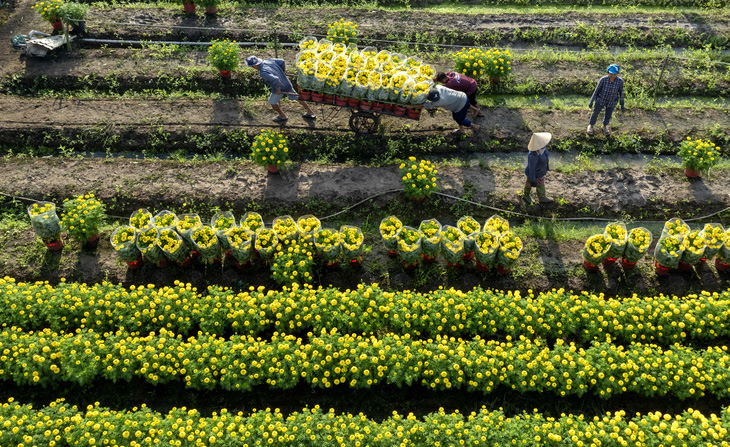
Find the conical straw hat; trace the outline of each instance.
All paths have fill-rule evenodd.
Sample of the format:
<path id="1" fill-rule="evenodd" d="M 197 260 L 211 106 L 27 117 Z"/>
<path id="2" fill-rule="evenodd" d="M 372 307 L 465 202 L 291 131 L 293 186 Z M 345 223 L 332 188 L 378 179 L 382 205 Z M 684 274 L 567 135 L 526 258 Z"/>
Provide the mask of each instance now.
<path id="1" fill-rule="evenodd" d="M 539 132 L 533 134 L 531 139 L 528 145 L 528 151 L 535 151 L 539 150 L 543 148 L 551 141 L 552 137 L 551 133 L 547 132 Z"/>

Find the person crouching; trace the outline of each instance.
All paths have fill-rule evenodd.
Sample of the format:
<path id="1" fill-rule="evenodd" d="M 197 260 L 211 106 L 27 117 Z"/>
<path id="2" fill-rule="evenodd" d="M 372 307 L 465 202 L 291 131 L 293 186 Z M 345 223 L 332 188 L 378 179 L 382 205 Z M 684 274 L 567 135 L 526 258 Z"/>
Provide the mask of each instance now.
<path id="1" fill-rule="evenodd" d="M 424 107 L 428 109 L 442 108 L 452 112 L 452 117 L 460 127 L 452 132 L 454 134 L 464 134 L 466 128 L 472 128 L 475 132 L 480 129 L 480 125 L 472 124 L 470 120 L 466 118 L 467 112 L 469 111 L 470 105 L 466 94 L 462 92 L 456 91 L 440 85 L 436 85 L 428 94 Z"/>

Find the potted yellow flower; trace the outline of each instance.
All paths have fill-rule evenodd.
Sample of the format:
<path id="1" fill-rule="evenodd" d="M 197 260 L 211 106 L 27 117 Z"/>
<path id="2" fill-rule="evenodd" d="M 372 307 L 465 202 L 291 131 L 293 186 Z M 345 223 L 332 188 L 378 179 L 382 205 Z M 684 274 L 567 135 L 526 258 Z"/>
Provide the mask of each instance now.
<path id="1" fill-rule="evenodd" d="M 718 271 L 726 271 L 730 270 L 730 228 L 725 233 L 725 241 L 717 253 L 715 260 L 715 266 Z"/>
<path id="2" fill-rule="evenodd" d="M 220 261 L 221 248 L 219 240 L 215 230 L 209 226 L 204 226 L 192 234 L 192 239 L 195 249 L 200 253 L 202 261 L 209 264 Z"/>
<path id="3" fill-rule="evenodd" d="M 106 217 L 105 207 L 101 202 L 94 197 L 94 194 L 78 195 L 70 200 L 66 199 L 63 204 L 64 212 L 62 216 L 61 225 L 65 228 L 69 235 L 81 241 L 82 245 L 94 245 L 98 243 L 99 237 L 99 227 Z"/>
<path id="4" fill-rule="evenodd" d="M 219 70 L 221 77 L 228 78 L 231 76 L 231 72 L 239 67 L 239 58 L 240 48 L 237 44 L 227 39 L 222 40 L 214 40 L 208 51 L 207 61 L 216 69 Z"/>
<path id="5" fill-rule="evenodd" d="M 274 255 L 275 251 L 279 244 L 279 240 L 277 234 L 273 229 L 259 228 L 255 233 L 255 239 L 254 248 L 257 254 L 259 254 L 264 260 L 270 260 Z"/>
<path id="6" fill-rule="evenodd" d="M 252 153 L 251 155 L 254 162 L 261 166 L 266 166 L 268 170 L 271 174 L 275 174 L 279 172 L 279 168 L 288 158 L 288 139 L 280 131 L 269 131 L 263 130 L 254 140 L 251 147 Z"/>
<path id="7" fill-rule="evenodd" d="M 583 267 L 588 271 L 594 271 L 598 269 L 598 265 L 603 261 L 611 247 L 611 237 L 604 233 L 605 234 L 597 234 L 588 238 L 581 253 L 584 260 L 583 263 Z"/>
<path id="8" fill-rule="evenodd" d="M 389 216 L 381 220 L 379 227 L 380 233 L 383 239 L 384 246 L 388 250 L 388 254 L 391 258 L 397 256 L 397 240 L 396 236 L 402 227 L 402 223 L 396 216 Z"/>
<path id="9" fill-rule="evenodd" d="M 682 242 L 684 249 L 680 260 L 678 263 L 678 269 L 686 271 L 691 270 L 693 266 L 700 262 L 704 255 L 706 247 L 706 242 L 700 230 L 694 230 L 687 235 Z"/>
<path id="10" fill-rule="evenodd" d="M 499 248 L 499 234 L 491 228 L 487 228 L 482 232 L 477 233 L 474 241 L 476 261 L 476 266 L 479 271 L 486 272 L 495 264 L 497 252 Z"/>
<path id="11" fill-rule="evenodd" d="M 254 233 L 249 229 L 241 227 L 233 227 L 226 232 L 225 235 L 232 256 L 236 265 L 240 270 L 244 270 L 251 265 L 251 257 L 253 250 Z"/>
<path id="12" fill-rule="evenodd" d="M 418 265 L 422 249 L 421 244 L 422 237 L 417 229 L 407 226 L 403 226 L 397 234 L 397 251 L 405 268 L 409 270 L 416 268 Z"/>
<path id="13" fill-rule="evenodd" d="M 700 139 L 694 139 L 687 137 L 681 144 L 677 154 L 682 158 L 686 176 L 692 178 L 698 177 L 701 173 L 706 172 L 712 167 L 718 163 L 720 159 L 720 148 L 711 142 Z"/>
<path id="14" fill-rule="evenodd" d="M 435 262 L 440 250 L 441 241 L 440 237 L 441 237 L 440 233 L 442 226 L 436 219 L 423 220 L 419 226 L 419 231 L 422 237 L 421 243 L 422 251 L 422 256 L 424 263 L 431 263 Z"/>
<path id="15" fill-rule="evenodd" d="M 423 160 L 419 161 L 414 157 L 409 157 L 407 162 L 401 164 L 399 168 L 403 187 L 406 195 L 417 202 L 421 202 L 433 192 L 438 189 L 436 175 L 438 172 L 433 166 L 430 161 Z"/>
<path id="16" fill-rule="evenodd" d="M 630 270 L 634 268 L 636 263 L 645 255 L 652 241 L 653 237 L 651 232 L 645 228 L 640 227 L 632 229 L 629 233 L 621 262 L 624 269 L 626 270 Z"/>
<path id="17" fill-rule="evenodd" d="M 362 261 L 364 249 L 363 243 L 364 241 L 364 236 L 361 229 L 358 227 L 347 225 L 343 225 L 340 229 L 339 233 L 342 247 L 342 255 L 345 261 L 349 260 L 350 264 L 353 266 L 359 265 Z"/>
<path id="18" fill-rule="evenodd" d="M 48 202 L 38 202 L 29 206 L 27 210 L 30 217 L 32 226 L 37 235 L 39 236 L 50 251 L 57 251 L 61 250 L 63 246 L 63 242 L 60 236 L 61 229 L 60 220 L 57 215 L 55 204 Z"/>
<path id="19" fill-rule="evenodd" d="M 727 235 L 722 225 L 718 223 L 708 223 L 703 226 L 702 233 L 702 237 L 705 239 L 706 247 L 703 257 L 699 262 L 703 262 L 708 259 L 712 259 L 719 251 L 726 241 Z"/>
<path id="20" fill-rule="evenodd" d="M 314 235 L 314 244 L 318 255 L 325 263 L 328 268 L 333 268 L 338 265 L 341 248 L 341 239 L 339 234 L 336 230 L 330 229 L 322 229 L 316 231 Z"/>
<path id="21" fill-rule="evenodd" d="M 63 24 L 59 14 L 64 0 L 42 0 L 44 1 L 37 2 L 30 8 L 37 12 L 44 20 L 52 24 L 54 30 L 59 31 L 63 29 Z"/>
<path id="22" fill-rule="evenodd" d="M 668 274 L 671 269 L 677 268 L 683 253 L 684 247 L 681 239 L 676 236 L 663 236 L 656 245 L 654 254 L 655 256 L 655 262 L 656 273 L 661 276 Z"/>
<path id="23" fill-rule="evenodd" d="M 346 21 L 341 19 L 328 26 L 327 39 L 334 43 L 341 43 L 346 46 L 352 43 L 357 43 L 357 31 L 358 25 L 353 23 L 352 21 Z"/>
<path id="24" fill-rule="evenodd" d="M 497 267 L 498 273 L 504 275 L 508 274 L 512 267 L 517 261 L 523 247 L 522 240 L 511 231 L 502 234 L 499 239 L 499 249 L 497 255 Z"/>
<path id="25" fill-rule="evenodd" d="M 605 234 L 611 238 L 611 246 L 606 256 L 602 261 L 603 264 L 608 266 L 613 264 L 622 256 L 626 246 L 627 238 L 627 232 L 625 224 L 621 222 L 616 222 L 606 225 Z"/>
<path id="26" fill-rule="evenodd" d="M 110 242 L 118 257 L 123 261 L 127 263 L 130 269 L 134 270 L 139 269 L 142 265 L 142 256 L 136 245 L 136 232 L 135 228 L 128 225 L 124 225 L 115 229 L 110 238 Z"/>
<path id="27" fill-rule="evenodd" d="M 442 228 L 441 235 L 441 251 L 445 259 L 447 268 L 459 268 L 463 265 L 464 245 L 466 236 L 462 231 L 455 227 L 447 225 Z"/>
<path id="28" fill-rule="evenodd" d="M 472 259 L 474 255 L 475 245 L 475 237 L 481 231 L 481 226 L 472 216 L 464 216 L 457 221 L 457 227 L 466 235 L 464 251 L 464 261 L 468 261 Z"/>

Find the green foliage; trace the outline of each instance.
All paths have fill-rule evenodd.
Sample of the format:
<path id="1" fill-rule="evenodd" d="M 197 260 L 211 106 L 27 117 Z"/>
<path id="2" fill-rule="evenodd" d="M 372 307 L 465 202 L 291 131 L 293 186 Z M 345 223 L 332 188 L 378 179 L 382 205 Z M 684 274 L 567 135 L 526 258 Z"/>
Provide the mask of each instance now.
<path id="1" fill-rule="evenodd" d="M 357 43 L 357 39 L 358 31 L 357 32 L 358 25 L 353 23 L 352 21 L 345 21 L 344 18 L 328 25 L 327 38 L 334 43 L 341 43 L 348 45 L 351 43 Z"/>
<path id="2" fill-rule="evenodd" d="M 678 155 L 682 158 L 685 168 L 692 169 L 698 171 L 706 171 L 715 165 L 720 161 L 720 149 L 714 143 L 700 139 L 692 140 L 691 136 L 686 138 L 681 144 Z"/>
<path id="3" fill-rule="evenodd" d="M 69 235 L 85 243 L 94 235 L 98 235 L 100 226 L 106 218 L 105 206 L 91 194 L 77 196 L 72 199 L 64 201 L 63 206 L 64 211 L 62 216 L 61 223 L 62 227 L 67 231 Z"/>
<path id="4" fill-rule="evenodd" d="M 254 140 L 251 146 L 252 151 L 251 156 L 254 162 L 261 166 L 267 166 L 272 165 L 279 166 L 289 158 L 288 138 L 278 131 L 267 131 L 263 130 Z"/>
<path id="5" fill-rule="evenodd" d="M 46 22 L 54 23 L 61 19 L 60 18 L 59 14 L 64 4 L 63 0 L 42 0 L 44 1 L 39 1 L 34 5 L 31 8 L 41 15 L 41 16 Z"/>
<path id="6" fill-rule="evenodd" d="M 438 189 L 436 174 L 439 173 L 428 160 L 417 161 L 416 157 L 409 157 L 408 161 L 400 165 L 400 174 L 405 194 L 409 197 L 416 199 L 421 199 L 427 197 L 432 193 Z"/>
<path id="7" fill-rule="evenodd" d="M 207 59 L 210 64 L 219 71 L 232 71 L 238 68 L 239 64 L 239 59 L 240 49 L 237 44 L 227 39 L 222 40 L 215 40 L 211 46 L 209 47 Z"/>
<path id="8" fill-rule="evenodd" d="M 302 241 L 295 239 L 283 240 L 277 247 L 271 266 L 272 278 L 279 284 L 288 286 L 294 284 L 311 283 L 313 279 L 314 253 L 313 241 Z"/>
<path id="9" fill-rule="evenodd" d="M 75 24 L 79 21 L 85 20 L 89 9 L 87 5 L 75 2 L 64 2 L 58 10 L 58 18 L 62 20 L 66 24 Z"/>

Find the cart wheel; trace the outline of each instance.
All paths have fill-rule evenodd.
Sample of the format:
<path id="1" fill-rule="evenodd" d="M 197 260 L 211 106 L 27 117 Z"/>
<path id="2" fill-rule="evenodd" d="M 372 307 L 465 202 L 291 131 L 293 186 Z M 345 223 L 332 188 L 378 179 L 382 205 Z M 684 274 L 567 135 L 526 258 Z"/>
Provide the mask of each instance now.
<path id="1" fill-rule="evenodd" d="M 380 116 L 369 112 L 355 111 L 350 118 L 349 125 L 354 132 L 362 134 L 372 134 L 376 132 L 380 121 Z"/>

